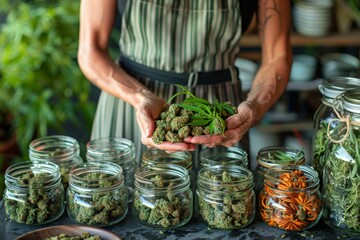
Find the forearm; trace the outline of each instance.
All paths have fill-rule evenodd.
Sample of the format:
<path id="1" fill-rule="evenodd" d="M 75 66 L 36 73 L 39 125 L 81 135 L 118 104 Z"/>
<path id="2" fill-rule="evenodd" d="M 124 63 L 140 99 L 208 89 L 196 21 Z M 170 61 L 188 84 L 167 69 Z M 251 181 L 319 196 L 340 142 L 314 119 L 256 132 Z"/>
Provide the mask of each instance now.
<path id="1" fill-rule="evenodd" d="M 92 49 L 93 50 L 83 50 L 79 47 L 78 59 L 80 67 L 85 76 L 96 86 L 110 94 L 127 102 L 136 108 L 142 100 L 145 97 L 152 94 L 147 88 L 138 81 L 129 75 L 114 62 L 107 53 Z"/>
<path id="2" fill-rule="evenodd" d="M 282 0 L 259 0 L 258 24 L 259 28 L 258 28 L 262 49 L 262 56 L 261 65 L 256 75 L 251 89 L 246 100 L 252 102 L 257 109 L 256 120 L 260 120 L 265 113 L 276 102 L 283 93 L 289 80 L 292 61 L 292 54 L 289 34 L 290 28 L 290 1 Z"/>

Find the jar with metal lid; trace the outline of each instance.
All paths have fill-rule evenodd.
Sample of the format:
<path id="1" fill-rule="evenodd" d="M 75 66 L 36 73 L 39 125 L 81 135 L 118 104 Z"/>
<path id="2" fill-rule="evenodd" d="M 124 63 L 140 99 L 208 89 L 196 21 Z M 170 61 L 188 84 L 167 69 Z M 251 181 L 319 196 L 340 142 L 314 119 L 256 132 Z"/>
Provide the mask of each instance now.
<path id="1" fill-rule="evenodd" d="M 184 225 L 189 221 L 192 216 L 193 210 L 193 195 L 190 186 L 190 177 L 187 169 L 183 167 L 173 164 L 159 164 L 155 165 L 148 165 L 137 169 L 135 175 L 135 188 L 132 208 L 132 212 L 135 218 L 142 224 L 156 228 L 163 229 L 173 229 Z"/>
<path id="2" fill-rule="evenodd" d="M 255 186 L 254 188 L 257 195 L 263 187 L 264 183 L 264 176 L 266 171 L 270 168 L 274 167 L 278 167 L 290 165 L 305 165 L 305 155 L 304 150 L 292 147 L 284 146 L 268 146 L 261 148 L 258 152 L 256 159 L 258 164 L 254 170 L 255 180 Z"/>
<path id="3" fill-rule="evenodd" d="M 67 211 L 69 218 L 78 223 L 92 226 L 101 227 L 113 225 L 121 221 L 126 215 L 128 211 L 128 196 L 126 187 L 124 183 L 124 178 L 122 169 L 119 165 L 110 162 L 106 163 L 92 162 L 94 163 L 83 163 L 72 168 L 69 174 L 69 186 L 67 190 Z"/>
<path id="4" fill-rule="evenodd" d="M 33 225 L 47 224 L 59 218 L 65 210 L 65 197 L 63 185 L 61 183 L 61 177 L 59 168 L 55 163 L 44 161 L 26 161 L 11 165 L 5 172 L 5 178 L 4 205 L 6 216 L 11 220 L 18 223 Z"/>
<path id="5" fill-rule="evenodd" d="M 248 168 L 248 156 L 247 152 L 240 148 L 236 147 L 228 147 L 218 146 L 220 147 L 209 148 L 205 148 L 201 150 L 199 156 L 199 160 L 200 168 L 217 165 L 228 165 L 230 166 L 235 165 L 242 166 L 246 168 Z"/>
<path id="6" fill-rule="evenodd" d="M 328 141 L 327 132 L 328 126 L 331 121 L 332 123 L 331 127 L 333 130 L 336 126 L 336 122 L 332 122 L 332 119 L 336 118 L 335 112 L 333 110 L 333 102 L 336 97 L 345 91 L 357 88 L 360 86 L 360 78 L 348 77 L 332 77 L 334 78 L 325 79 L 321 85 L 319 85 L 319 89 L 322 95 L 321 103 L 314 115 L 313 120 L 313 130 L 312 151 L 313 155 L 311 160 L 312 162 L 311 164 L 319 174 L 321 180 L 322 178 L 322 172 L 325 164 L 325 160 L 324 156 L 325 152 L 325 148 Z"/>
<path id="7" fill-rule="evenodd" d="M 253 179 L 253 175 L 251 171 L 244 167 L 236 165 L 218 165 L 214 166 L 204 167 L 199 170 L 197 181 L 197 188 L 195 196 L 195 213 L 199 221 L 206 223 L 210 228 L 223 229 L 229 230 L 234 229 L 243 228 L 249 225 L 253 220 L 255 216 L 255 194 L 253 188 L 254 184 Z"/>
<path id="8" fill-rule="evenodd" d="M 134 145 L 132 141 L 124 138 L 102 138 L 89 141 L 86 145 L 86 158 L 88 162 L 112 162 L 118 164 L 122 168 L 126 186 L 128 190 L 129 200 L 130 202 L 132 199 L 133 188 L 134 180 L 134 175 L 136 167 L 136 162 L 135 157 L 136 157 Z"/>
<path id="9" fill-rule="evenodd" d="M 259 195 L 259 210 L 262 220 L 269 226 L 281 229 L 287 231 L 299 231 L 308 229 L 316 225 L 320 219 L 322 214 L 323 205 L 319 188 L 319 182 L 318 173 L 311 167 L 306 165 L 304 166 L 290 166 L 274 167 L 267 170 L 265 174 L 264 186 Z"/>
<path id="10" fill-rule="evenodd" d="M 359 205 L 360 201 L 360 88 L 353 90 L 348 90 L 337 97 L 334 101 L 334 109 L 337 113 L 337 118 L 332 121 L 338 123 L 336 128 L 332 130 L 328 129 L 329 141 L 326 147 L 324 158 L 326 158 L 323 174 L 322 190 L 324 202 L 324 211 L 323 218 L 325 223 L 331 227 L 351 233 L 360 234 L 360 223 L 359 219 L 360 213 L 360 209 Z"/>
<path id="11" fill-rule="evenodd" d="M 58 165 L 60 170 L 62 183 L 66 189 L 68 185 L 68 175 L 69 169 L 73 166 L 83 162 L 83 160 L 80 156 L 80 148 L 77 140 L 73 138 L 68 136 L 58 135 L 48 136 L 36 139 L 31 142 L 29 146 L 29 157 L 31 161 L 35 161 L 42 160 L 52 162 Z"/>

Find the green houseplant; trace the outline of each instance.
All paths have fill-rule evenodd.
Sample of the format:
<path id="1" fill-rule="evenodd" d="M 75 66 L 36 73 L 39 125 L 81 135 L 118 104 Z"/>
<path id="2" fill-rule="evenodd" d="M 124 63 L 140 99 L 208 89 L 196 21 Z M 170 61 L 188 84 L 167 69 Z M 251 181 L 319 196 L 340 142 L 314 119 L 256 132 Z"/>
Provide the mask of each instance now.
<path id="1" fill-rule="evenodd" d="M 76 58 L 79 21 L 79 7 L 80 1 L 67 0 L 57 1 L 43 1 L 39 0 L 25 1 L 14 1 L 10 4 L 6 1 L 0 0 L 0 8 L 7 11 L 6 22 L 0 25 L 0 96 L 6 104 L 12 117 L 12 127 L 15 131 L 16 139 L 22 154 L 27 157 L 28 145 L 32 139 L 49 135 L 49 128 L 60 134 L 64 132 L 64 124 L 70 122 L 74 124 L 79 123 L 78 127 L 82 127 L 85 131 L 89 129 L 94 111 L 94 104 L 89 100 L 91 85 L 82 74 L 77 64 Z"/>

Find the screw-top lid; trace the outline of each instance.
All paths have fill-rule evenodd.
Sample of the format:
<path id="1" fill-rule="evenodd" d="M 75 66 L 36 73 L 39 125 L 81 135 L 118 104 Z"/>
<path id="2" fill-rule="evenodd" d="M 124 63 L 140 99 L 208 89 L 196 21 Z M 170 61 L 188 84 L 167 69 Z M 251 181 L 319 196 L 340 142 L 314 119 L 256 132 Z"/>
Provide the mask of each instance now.
<path id="1" fill-rule="evenodd" d="M 333 99 L 342 93 L 348 90 L 354 89 L 360 87 L 360 78 L 348 77 L 331 77 L 333 78 L 325 79 L 322 84 L 319 85 L 319 89 L 323 96 Z"/>

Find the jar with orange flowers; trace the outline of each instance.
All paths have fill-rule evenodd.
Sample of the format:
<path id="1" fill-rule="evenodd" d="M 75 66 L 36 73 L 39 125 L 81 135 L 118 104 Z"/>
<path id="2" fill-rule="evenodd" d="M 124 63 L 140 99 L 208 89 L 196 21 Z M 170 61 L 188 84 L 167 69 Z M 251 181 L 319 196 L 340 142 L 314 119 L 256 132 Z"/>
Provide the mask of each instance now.
<path id="1" fill-rule="evenodd" d="M 271 168 L 266 171 L 265 175 L 264 186 L 259 195 L 259 209 L 262 220 L 269 226 L 279 228 L 288 231 L 298 231 L 308 229 L 316 225 L 321 217 L 322 211 L 322 202 L 319 187 L 319 181 L 318 174 L 311 166 L 284 166 L 277 168 Z"/>

